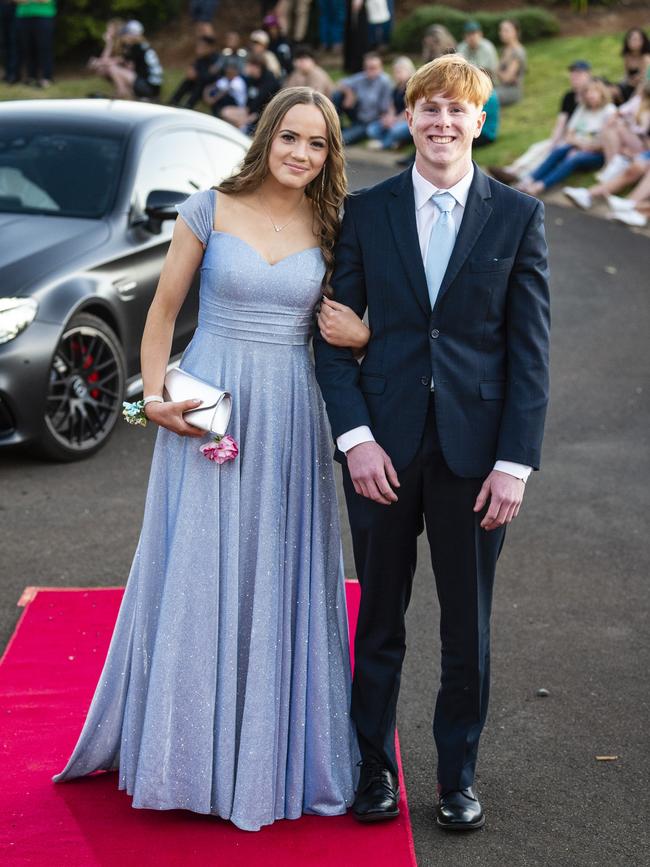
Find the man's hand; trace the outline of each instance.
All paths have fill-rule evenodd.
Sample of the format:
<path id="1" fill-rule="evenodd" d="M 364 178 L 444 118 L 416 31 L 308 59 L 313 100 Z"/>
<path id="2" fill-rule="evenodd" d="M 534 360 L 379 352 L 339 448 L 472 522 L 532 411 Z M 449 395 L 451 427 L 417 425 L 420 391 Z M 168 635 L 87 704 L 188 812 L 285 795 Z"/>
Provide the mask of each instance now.
<path id="1" fill-rule="evenodd" d="M 346 453 L 348 468 L 356 493 L 383 505 L 389 505 L 398 499 L 392 488 L 400 487 L 396 472 L 389 457 L 383 449 L 374 441 L 368 441 L 355 446 Z"/>
<path id="2" fill-rule="evenodd" d="M 480 512 L 490 499 L 490 505 L 480 525 L 484 529 L 489 531 L 511 522 L 518 514 L 523 498 L 526 483 L 514 476 L 494 469 L 484 481 L 474 506 L 474 512 Z"/>

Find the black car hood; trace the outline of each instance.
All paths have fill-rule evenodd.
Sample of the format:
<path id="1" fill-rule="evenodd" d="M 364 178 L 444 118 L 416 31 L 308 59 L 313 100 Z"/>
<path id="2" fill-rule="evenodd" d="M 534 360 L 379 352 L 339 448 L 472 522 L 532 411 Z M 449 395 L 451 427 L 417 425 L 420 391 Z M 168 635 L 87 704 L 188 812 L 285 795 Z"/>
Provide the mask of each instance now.
<path id="1" fill-rule="evenodd" d="M 84 258 L 88 252 L 106 241 L 111 233 L 106 221 L 29 214 L 25 215 L 0 213 L 0 296 L 28 295 L 35 289 L 42 278 L 55 273 L 62 265 L 68 265 L 75 260 Z"/>

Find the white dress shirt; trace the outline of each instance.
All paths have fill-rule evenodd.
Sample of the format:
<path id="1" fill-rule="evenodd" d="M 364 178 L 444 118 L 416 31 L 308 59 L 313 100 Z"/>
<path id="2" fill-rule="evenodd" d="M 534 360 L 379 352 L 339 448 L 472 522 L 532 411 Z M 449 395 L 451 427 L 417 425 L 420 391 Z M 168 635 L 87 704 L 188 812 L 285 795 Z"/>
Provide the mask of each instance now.
<path id="1" fill-rule="evenodd" d="M 418 172 L 414 163 L 412 171 L 418 238 L 423 263 L 426 262 L 427 250 L 432 227 L 440 217 L 440 211 L 431 200 L 432 195 L 441 192 L 448 192 L 457 200 L 451 214 L 458 234 L 474 173 L 474 166 L 453 186 L 446 190 L 435 187 Z M 337 445 L 340 451 L 347 453 L 351 448 L 364 442 L 375 441 L 369 426 L 363 425 L 346 432 L 337 438 Z M 508 461 L 497 460 L 493 469 L 509 474 L 526 481 L 532 470 L 532 467 Z"/>

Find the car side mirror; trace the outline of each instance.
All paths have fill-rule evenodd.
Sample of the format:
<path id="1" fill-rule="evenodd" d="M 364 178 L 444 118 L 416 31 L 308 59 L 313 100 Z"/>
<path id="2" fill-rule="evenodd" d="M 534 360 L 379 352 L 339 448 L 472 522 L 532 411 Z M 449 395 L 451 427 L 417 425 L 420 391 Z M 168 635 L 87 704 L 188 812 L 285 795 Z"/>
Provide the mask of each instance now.
<path id="1" fill-rule="evenodd" d="M 145 206 L 146 222 L 144 222 L 144 227 L 153 234 L 160 234 L 163 222 L 169 220 L 175 220 L 178 214 L 174 206 L 184 201 L 188 197 L 187 193 L 165 190 L 153 190 L 148 194 Z"/>

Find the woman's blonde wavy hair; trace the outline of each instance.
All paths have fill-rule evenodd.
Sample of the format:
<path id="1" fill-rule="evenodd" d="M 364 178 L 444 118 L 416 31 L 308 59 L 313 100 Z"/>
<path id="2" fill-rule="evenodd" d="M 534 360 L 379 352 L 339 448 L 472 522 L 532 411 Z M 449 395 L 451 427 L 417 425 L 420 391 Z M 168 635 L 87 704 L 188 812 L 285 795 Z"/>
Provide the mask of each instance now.
<path id="1" fill-rule="evenodd" d="M 271 145 L 285 115 L 296 105 L 315 105 L 321 112 L 325 120 L 327 132 L 328 155 L 321 171 L 305 188 L 306 195 L 311 199 L 319 243 L 326 266 L 326 271 L 323 283 L 329 293 L 328 287 L 334 264 L 334 249 L 340 229 L 340 210 L 347 192 L 344 153 L 339 120 L 334 106 L 326 96 L 308 87 L 290 87 L 279 92 L 266 106 L 258 123 L 252 143 L 243 161 L 241 169 L 234 175 L 222 181 L 215 189 L 226 194 L 252 192 L 258 189 L 268 174 L 269 156 Z"/>

